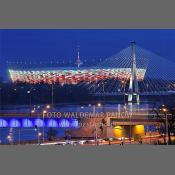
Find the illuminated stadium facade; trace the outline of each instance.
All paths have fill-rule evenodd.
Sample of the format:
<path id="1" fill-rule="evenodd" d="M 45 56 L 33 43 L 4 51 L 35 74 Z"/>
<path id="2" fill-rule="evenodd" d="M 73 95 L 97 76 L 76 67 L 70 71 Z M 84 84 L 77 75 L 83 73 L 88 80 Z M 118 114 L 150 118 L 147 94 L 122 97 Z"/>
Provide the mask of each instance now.
<path id="1" fill-rule="evenodd" d="M 28 83 L 32 84 L 45 83 L 50 84 L 54 83 L 67 84 L 77 84 L 81 82 L 85 82 L 90 83 L 110 79 L 122 80 L 129 81 L 131 76 L 131 68 L 122 68 L 102 69 L 92 69 L 86 68 L 77 70 L 74 68 L 64 68 L 64 70 L 62 70 L 58 68 L 59 69 L 51 70 L 9 70 L 10 76 L 13 83 Z M 137 79 L 141 81 L 142 79 L 143 81 L 144 77 L 146 70 L 144 69 L 138 69 L 137 72 Z"/>
<path id="2" fill-rule="evenodd" d="M 59 67 L 55 69 L 51 68 L 29 69 L 22 70 L 18 70 L 10 69 L 9 71 L 11 79 L 13 83 L 25 83 L 36 84 L 45 83 L 49 84 L 58 83 L 63 85 L 64 84 L 77 84 L 81 82 L 85 82 L 90 83 L 108 80 L 109 79 L 129 81 L 131 79 L 133 70 L 132 66 L 118 66 L 114 67 L 108 66 L 84 67 L 80 67 L 83 63 L 80 59 L 79 46 L 78 49 L 77 59 L 75 63 L 78 67 Z M 137 68 L 136 77 L 137 81 L 142 81 L 144 78 L 146 70 L 145 68 Z M 136 57 L 134 55 L 136 50 L 132 50 L 133 54 L 132 57 Z M 132 48 L 135 48 L 135 43 L 132 43 Z"/>

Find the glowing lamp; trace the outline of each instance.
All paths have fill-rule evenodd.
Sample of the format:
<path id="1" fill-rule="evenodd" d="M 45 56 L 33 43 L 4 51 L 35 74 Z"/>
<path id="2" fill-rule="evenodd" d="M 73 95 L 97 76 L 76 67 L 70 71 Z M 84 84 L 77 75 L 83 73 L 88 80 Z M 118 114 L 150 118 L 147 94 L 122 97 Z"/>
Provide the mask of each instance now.
<path id="1" fill-rule="evenodd" d="M 38 136 L 42 136 L 42 133 L 40 132 L 39 131 Z"/>
<path id="2" fill-rule="evenodd" d="M 98 103 L 97 106 L 100 107 L 101 107 L 101 103 Z"/>
<path id="3" fill-rule="evenodd" d="M 50 109 L 50 107 L 52 106 L 48 105 L 47 104 L 46 109 Z"/>

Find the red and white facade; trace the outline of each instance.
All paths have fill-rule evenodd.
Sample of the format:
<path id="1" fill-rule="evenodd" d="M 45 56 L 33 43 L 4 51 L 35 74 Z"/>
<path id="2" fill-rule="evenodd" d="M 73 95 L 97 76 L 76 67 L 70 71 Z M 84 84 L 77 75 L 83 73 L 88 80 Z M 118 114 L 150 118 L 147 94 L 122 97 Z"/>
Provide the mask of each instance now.
<path id="1" fill-rule="evenodd" d="M 74 68 L 68 68 L 70 69 L 58 70 L 60 69 L 50 70 L 44 70 L 46 69 L 40 70 L 14 70 L 10 69 L 9 71 L 12 82 L 16 83 L 20 82 L 21 83 L 25 83 L 36 84 L 43 83 L 50 84 L 54 83 L 65 84 L 77 84 L 81 82 L 85 82 L 90 83 L 97 82 L 103 80 L 109 79 L 124 80 L 129 80 L 131 76 L 131 69 L 129 68 L 122 68 L 102 69 L 83 69 L 77 70 Z M 137 78 L 139 81 L 144 79 L 145 74 L 146 70 L 144 69 L 137 69 Z"/>

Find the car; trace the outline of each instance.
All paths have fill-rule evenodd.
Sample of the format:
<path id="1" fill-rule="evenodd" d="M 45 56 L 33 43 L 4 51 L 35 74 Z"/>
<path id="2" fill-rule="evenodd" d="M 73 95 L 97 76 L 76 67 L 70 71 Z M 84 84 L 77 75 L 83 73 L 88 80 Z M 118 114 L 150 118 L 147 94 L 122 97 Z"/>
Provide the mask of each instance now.
<path id="1" fill-rule="evenodd" d="M 80 144 L 85 144 L 86 142 L 86 140 L 81 140 L 77 142 Z"/>
<path id="2" fill-rule="evenodd" d="M 57 142 L 56 145 L 60 145 L 65 146 L 66 144 L 66 142 Z"/>

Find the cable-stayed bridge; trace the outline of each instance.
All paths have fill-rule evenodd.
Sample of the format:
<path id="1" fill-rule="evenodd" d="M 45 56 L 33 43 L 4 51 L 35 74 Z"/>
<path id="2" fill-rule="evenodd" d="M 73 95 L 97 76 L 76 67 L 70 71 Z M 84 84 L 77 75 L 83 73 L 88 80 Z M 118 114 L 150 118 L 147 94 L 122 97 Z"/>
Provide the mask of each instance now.
<path id="1" fill-rule="evenodd" d="M 114 56 L 108 58 L 97 66 L 96 65 L 96 69 L 119 68 L 120 75 L 116 78 L 109 79 L 105 79 L 97 82 L 90 83 L 88 86 L 92 94 L 104 96 L 103 95 L 131 95 L 160 95 L 175 94 L 175 63 L 170 61 L 151 52 L 139 46 L 132 42 L 130 46 L 122 50 Z M 89 83 L 85 83 L 86 85 Z"/>

